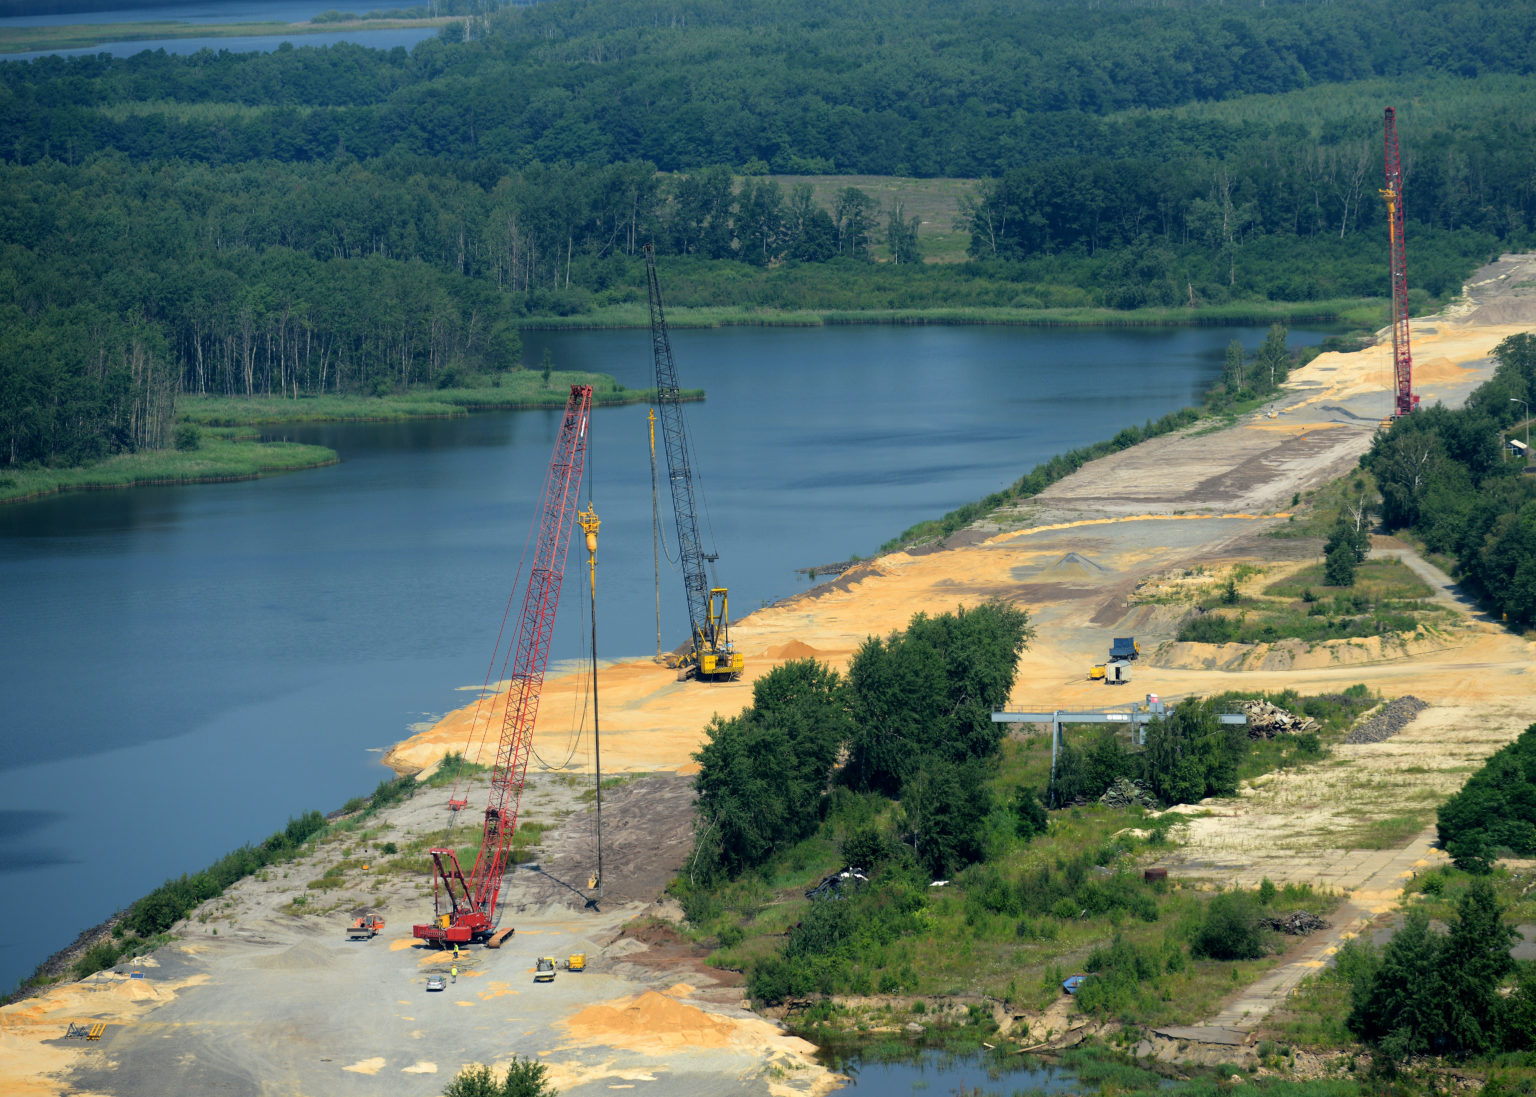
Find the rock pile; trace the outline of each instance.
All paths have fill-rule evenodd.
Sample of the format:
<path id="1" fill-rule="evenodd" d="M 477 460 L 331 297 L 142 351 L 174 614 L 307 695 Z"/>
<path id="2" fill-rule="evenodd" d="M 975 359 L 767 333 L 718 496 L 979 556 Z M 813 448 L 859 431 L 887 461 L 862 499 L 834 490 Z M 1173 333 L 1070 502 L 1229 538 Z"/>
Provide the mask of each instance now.
<path id="1" fill-rule="evenodd" d="M 1296 715 L 1261 698 L 1241 702 L 1240 706 L 1248 715 L 1248 733 L 1250 738 L 1268 739 L 1280 734 L 1298 734 L 1317 730 L 1318 724 L 1313 719 Z"/>
<path id="2" fill-rule="evenodd" d="M 1261 923 L 1273 930 L 1290 935 L 1307 935 L 1327 927 L 1327 923 L 1320 917 L 1308 911 L 1297 911 L 1281 916 L 1261 919 Z"/>
<path id="3" fill-rule="evenodd" d="M 1161 806 L 1146 781 L 1140 780 L 1132 781 L 1119 776 L 1100 798 L 1102 804 L 1122 807 L 1136 805 L 1152 808 Z"/>
<path id="4" fill-rule="evenodd" d="M 1386 704 L 1373 715 L 1348 733 L 1343 742 L 1349 744 L 1356 744 L 1380 742 L 1398 733 L 1422 711 L 1428 707 L 1426 703 L 1410 695 L 1405 695 Z"/>

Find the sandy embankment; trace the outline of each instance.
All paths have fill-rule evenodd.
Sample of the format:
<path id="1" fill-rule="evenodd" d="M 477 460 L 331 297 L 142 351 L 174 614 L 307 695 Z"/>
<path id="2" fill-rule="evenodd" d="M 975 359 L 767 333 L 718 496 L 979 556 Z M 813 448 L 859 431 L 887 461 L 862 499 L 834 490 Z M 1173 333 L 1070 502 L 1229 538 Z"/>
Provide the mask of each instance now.
<path id="1" fill-rule="evenodd" d="M 57 1076 L 75 1063 L 82 1050 L 91 1045 L 84 1039 L 66 1044 L 58 1040 L 71 1025 L 89 1026 L 103 1021 L 111 1028 L 136 1022 L 155 1007 L 174 998 L 179 990 L 209 982 L 208 975 L 197 975 L 185 980 L 165 982 L 107 972 L 50 989 L 47 993 L 0 1008 L 0 1077 L 6 1097 L 54 1097 L 61 1092 Z M 151 974 L 156 964 L 153 958 L 145 958 L 137 965 Z"/>
<path id="2" fill-rule="evenodd" d="M 1208 652 L 1156 650 L 1173 636 L 1181 608 L 1135 597 L 1145 579 L 1214 575 L 1239 560 L 1286 567 L 1314 549 L 1261 535 L 1286 515 L 1293 497 L 1352 469 L 1389 406 L 1386 351 L 1377 348 L 1356 354 L 1324 354 L 1290 380 L 1285 397 L 1228 430 L 1166 436 L 1094 463 L 1035 498 L 956 537 L 947 551 L 893 554 L 860 566 L 818 591 L 755 612 L 733 624 L 733 637 L 746 656 L 750 680 L 728 684 L 677 683 L 673 672 L 640 658 L 600 670 L 606 769 L 686 773 L 711 715 L 736 712 L 751 701 L 750 679 L 791 658 L 815 657 L 842 668 L 866 636 L 902 628 L 915 611 L 941 612 L 993 596 L 1027 607 L 1038 632 L 1021 663 L 1012 708 L 1124 705 L 1149 690 L 1171 697 L 1235 688 L 1336 688 L 1364 679 L 1387 695 L 1412 692 L 1436 708 L 1391 743 L 1346 749 L 1344 761 L 1280 775 L 1190 824 L 1184 851 L 1194 872 L 1300 879 L 1351 889 L 1367 867 L 1349 846 L 1372 810 L 1390 817 L 1407 798 L 1435 794 L 1536 717 L 1536 646 L 1472 615 L 1443 649 L 1369 652 L 1364 664 L 1302 659 L 1239 670 Z M 165 1093 L 172 1077 L 207 1088 L 214 1066 L 263 1086 L 286 1071 L 316 1092 L 416 1093 L 416 1076 L 484 1056 L 477 1028 L 427 1023 L 412 961 L 389 949 L 343 951 L 314 944 L 335 930 L 286 914 L 280 905 L 301 881 L 267 883 L 266 907 L 232 915 L 214 947 L 181 943 L 166 952 L 166 964 L 212 974 L 140 984 L 107 973 L 0 1009 L 0 1073 L 8 1093 Z M 612 951 L 613 975 L 599 970 L 534 996 L 463 995 L 450 1013 L 503 1009 L 494 1043 L 504 1055 L 508 1031 L 536 1049 L 549 1032 L 564 1042 L 538 1050 L 563 1085 L 594 1087 L 697 1069 L 710 1086 L 748 1062 L 802 1064 L 795 1089 L 826 1084 L 797 1047 L 772 1043 L 766 1026 L 728 1008 L 697 1009 L 684 989 L 621 974 L 624 953 Z M 1426 403 L 1457 403 L 1492 371 L 1486 355 L 1506 336 L 1536 328 L 1536 299 L 1496 293 L 1492 306 L 1414 324 L 1419 389 Z M 425 767 L 500 722 L 500 714 L 470 705 L 396 746 L 387 759 L 402 771 Z M 535 741 L 563 744 L 580 711 L 587 681 L 579 675 L 554 675 L 546 684 Z M 1085 666 L 1102 658 L 1109 637 L 1135 633 L 1145 653 L 1129 696 L 1085 680 Z M 301 1034 L 325 1045 L 323 1053 L 300 1041 L 282 1016 L 250 1005 L 262 988 L 290 1003 L 297 993 L 324 1020 Z M 562 912 L 544 927 L 520 914 L 531 948 L 598 948 L 588 924 L 568 929 Z M 1536 262 L 1503 262 L 1486 280 L 1495 292 L 1529 279 Z M 120 1024 L 100 1045 L 64 1039 L 68 1021 Z M 378 1003 L 400 1002 L 347 1027 L 360 992 Z M 497 954 L 495 980 L 526 980 L 516 956 Z M 158 1042 L 164 1025 L 203 1057 Z M 289 952 L 304 959 L 300 971 L 266 969 Z M 433 1063 L 410 1044 L 432 1033 Z M 251 1053 L 224 1041 L 235 1030 Z M 402 894 L 402 911 L 423 900 Z"/>
<path id="3" fill-rule="evenodd" d="M 688 773 L 710 716 L 735 713 L 751 702 L 751 681 L 788 659 L 814 657 L 842 669 L 865 638 L 902 628 L 915 611 L 938 612 L 997 596 L 1029 608 L 1038 632 L 1024 657 L 1014 699 L 1019 704 L 1105 704 L 1101 687 L 1085 682 L 1082 668 L 1100 658 L 1107 635 L 1134 628 L 1145 652 L 1170 638 L 1179 613 L 1133 605 L 1129 596 L 1140 580 L 1194 563 L 1238 559 L 1255 533 L 1287 517 L 1291 498 L 1349 470 L 1367 446 L 1380 418 L 1389 410 L 1390 351 L 1379 346 L 1356 353 L 1324 353 L 1290 379 L 1285 398 L 1227 431 L 1166 436 L 1094 463 L 979 532 L 961 533 L 944 552 L 895 553 L 859 565 L 824 588 L 751 613 L 732 625 L 733 638 L 747 659 L 745 680 L 725 684 L 678 683 L 673 672 L 647 659 L 622 660 L 599 670 L 605 769 Z M 1377 641 L 1344 656 L 1295 654 L 1258 661 L 1218 649 L 1167 653 L 1156 670 L 1143 664 L 1136 688 L 1173 696 L 1236 685 L 1264 688 L 1315 685 L 1343 666 L 1411 663 L 1413 678 L 1429 675 L 1450 644 L 1425 640 L 1401 648 Z M 1415 321 L 1416 388 L 1426 403 L 1458 403 L 1491 373 L 1490 352 L 1501 340 L 1532 325 L 1507 323 L 1475 327 L 1438 318 Z M 385 761 L 402 772 L 422 769 L 470 742 L 469 756 L 489 761 L 502 715 L 493 702 L 468 705 L 392 748 Z M 589 685 L 586 673 L 552 676 L 546 683 L 535 738 L 565 742 Z"/>

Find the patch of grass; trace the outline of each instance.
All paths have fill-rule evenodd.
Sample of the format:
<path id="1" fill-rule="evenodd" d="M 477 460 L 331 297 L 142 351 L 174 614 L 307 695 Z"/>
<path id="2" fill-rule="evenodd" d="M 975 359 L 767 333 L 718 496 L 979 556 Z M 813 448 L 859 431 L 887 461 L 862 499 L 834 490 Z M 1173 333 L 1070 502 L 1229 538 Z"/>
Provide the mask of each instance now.
<path id="1" fill-rule="evenodd" d="M 1314 642 L 1423 634 L 1451 623 L 1455 613 L 1426 600 L 1433 591 L 1397 559 L 1367 560 L 1358 566 L 1356 585 L 1348 589 L 1327 585 L 1321 565 L 1309 565 L 1267 585 L 1261 592 L 1245 591 L 1234 604 L 1224 593 L 1233 590 L 1233 584 L 1208 588 L 1200 597 L 1201 610 L 1183 619 L 1177 637 L 1184 642 L 1261 644 L 1290 639 Z"/>
<path id="2" fill-rule="evenodd" d="M 325 447 L 286 442 L 263 442 L 206 436 L 196 450 L 167 450 L 115 456 L 93 464 L 70 468 L 11 469 L 0 481 L 0 502 L 16 502 L 61 492 L 117 489 L 152 484 L 196 483 L 251 479 L 270 473 L 312 468 L 337 463 L 337 453 Z"/>
<path id="3" fill-rule="evenodd" d="M 1416 601 L 1432 597 L 1433 590 L 1401 561 L 1393 558 L 1363 560 L 1357 567 L 1355 586 L 1346 589 L 1354 598 L 1373 603 L 1385 601 Z M 1308 589 L 1322 595 L 1345 593 L 1346 588 L 1329 587 L 1324 576 L 1324 566 L 1320 563 L 1307 566 L 1267 586 L 1263 593 L 1267 596 L 1300 600 Z"/>
<path id="4" fill-rule="evenodd" d="M 642 772 L 630 772 L 602 778 L 601 786 L 604 792 L 620 788 L 649 774 Z M 596 792 L 588 782 L 585 788 L 578 794 L 578 801 L 585 803 L 591 803 L 596 801 Z M 581 782 L 583 778 L 577 778 L 571 782 L 573 785 Z"/>
<path id="5" fill-rule="evenodd" d="M 1369 821 L 1342 833 L 1339 838 L 1344 848 L 1379 850 L 1399 848 L 1424 829 L 1433 820 L 1433 812 L 1427 812 L 1423 815 L 1400 815 Z"/>
<path id="6" fill-rule="evenodd" d="M 858 187 L 879 203 L 882 210 L 889 210 L 899 201 L 906 219 L 919 218 L 918 245 L 926 263 L 958 263 L 967 261 L 970 233 L 956 227 L 962 197 L 974 195 L 979 181 L 967 179 L 926 179 L 886 176 L 840 175 L 773 175 L 786 196 L 797 184 L 810 184 L 816 205 L 830 213 L 834 209 L 838 195 L 848 187 Z M 889 248 L 878 239 L 871 252 L 879 261 L 889 258 Z"/>
<path id="7" fill-rule="evenodd" d="M 572 384 L 592 384 L 594 402 L 598 407 L 654 401 L 654 389 L 627 389 L 609 376 L 579 371 L 553 371 L 547 384 L 541 370 L 521 369 L 499 374 L 466 378 L 465 384 L 443 389 L 421 389 L 381 396 L 339 395 L 301 396 L 297 399 L 280 396 L 233 397 L 185 395 L 177 401 L 180 420 L 205 426 L 245 426 L 313 422 L 392 420 L 455 417 L 474 411 L 564 407 Z M 684 400 L 703 399 L 703 390 L 693 389 L 681 392 Z"/>

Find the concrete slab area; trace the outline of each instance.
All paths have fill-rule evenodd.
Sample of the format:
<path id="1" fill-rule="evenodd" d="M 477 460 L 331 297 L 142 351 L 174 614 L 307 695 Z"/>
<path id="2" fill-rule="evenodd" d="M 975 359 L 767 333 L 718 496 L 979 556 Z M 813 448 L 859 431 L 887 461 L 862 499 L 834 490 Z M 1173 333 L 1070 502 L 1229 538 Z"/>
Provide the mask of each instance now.
<path id="1" fill-rule="evenodd" d="M 1170 1039 L 1229 1046 L 1241 1046 L 1247 1042 L 1249 1034 L 1245 1031 L 1213 1025 L 1200 1025 L 1198 1026 L 1171 1026 L 1152 1029 L 1156 1035 Z"/>

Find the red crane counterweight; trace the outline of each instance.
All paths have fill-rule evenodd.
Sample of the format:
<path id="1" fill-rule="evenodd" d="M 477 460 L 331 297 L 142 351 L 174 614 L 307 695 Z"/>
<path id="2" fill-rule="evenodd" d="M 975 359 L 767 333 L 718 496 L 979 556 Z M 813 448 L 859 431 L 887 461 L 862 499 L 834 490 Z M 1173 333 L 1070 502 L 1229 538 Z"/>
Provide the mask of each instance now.
<path id="1" fill-rule="evenodd" d="M 1419 398 L 1412 393 L 1412 379 L 1409 320 L 1401 172 L 1394 109 L 1390 106 L 1385 108 L 1385 188 L 1380 191 L 1388 207 L 1390 247 L 1394 376 L 1394 401 L 1393 418 L 1413 412 Z"/>
<path id="2" fill-rule="evenodd" d="M 515 830 L 548 655 L 585 456 L 592 386 L 572 385 L 541 497 L 539 524 L 527 589 L 518 621 L 509 687 L 504 697 L 502 731 L 492 777 L 479 849 L 470 875 L 464 875 L 455 849 L 434 847 L 430 852 L 434 862 L 434 921 L 413 926 L 413 936 L 439 945 L 462 944 L 489 939 L 496 926 L 507 851 Z M 453 801 L 451 807 L 463 807 L 463 801 Z"/>

